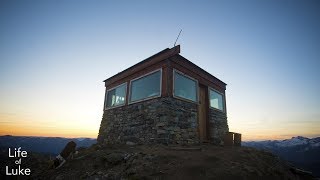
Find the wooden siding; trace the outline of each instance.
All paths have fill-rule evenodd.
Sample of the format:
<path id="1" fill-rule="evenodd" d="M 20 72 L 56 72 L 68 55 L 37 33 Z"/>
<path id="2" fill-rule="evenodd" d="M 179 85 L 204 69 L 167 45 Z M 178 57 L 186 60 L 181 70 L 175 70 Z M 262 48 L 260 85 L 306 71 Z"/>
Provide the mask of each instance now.
<path id="1" fill-rule="evenodd" d="M 200 137 L 200 141 L 202 142 L 208 140 L 208 133 L 207 129 L 208 125 L 208 108 L 207 110 L 208 105 L 207 101 L 208 101 L 206 94 L 208 89 L 207 87 L 199 84 L 199 99 L 198 114 L 199 132 Z"/>
<path id="2" fill-rule="evenodd" d="M 175 69 L 197 80 L 199 85 L 201 84 L 207 87 L 210 87 L 218 91 L 223 94 L 225 99 L 225 94 L 226 84 L 191 62 L 179 54 L 180 52 L 180 46 L 177 46 L 171 49 L 166 49 L 157 54 L 152 56 L 141 62 L 105 80 L 105 85 L 106 89 L 110 89 L 119 85 L 126 82 L 127 84 L 127 90 L 126 105 L 128 104 L 130 87 L 130 81 L 141 76 L 158 69 L 162 69 L 162 82 L 161 97 L 167 97 L 165 96 L 173 97 L 173 70 Z M 226 111 L 226 106 L 224 103 L 225 113 Z M 206 95 L 208 99 L 208 91 Z"/>

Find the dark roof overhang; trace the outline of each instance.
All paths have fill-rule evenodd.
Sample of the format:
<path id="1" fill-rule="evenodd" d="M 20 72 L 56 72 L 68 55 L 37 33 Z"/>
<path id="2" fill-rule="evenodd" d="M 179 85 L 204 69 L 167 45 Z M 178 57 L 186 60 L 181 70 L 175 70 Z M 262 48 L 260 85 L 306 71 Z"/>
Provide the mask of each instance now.
<path id="1" fill-rule="evenodd" d="M 167 48 L 152 56 L 130 67 L 103 81 L 104 82 L 110 84 L 126 77 L 132 74 L 141 70 L 146 66 L 149 65 L 151 65 L 161 61 L 169 58 L 180 53 L 180 45 L 178 45 L 172 48 L 171 49 Z M 143 63 L 145 66 L 141 66 Z"/>

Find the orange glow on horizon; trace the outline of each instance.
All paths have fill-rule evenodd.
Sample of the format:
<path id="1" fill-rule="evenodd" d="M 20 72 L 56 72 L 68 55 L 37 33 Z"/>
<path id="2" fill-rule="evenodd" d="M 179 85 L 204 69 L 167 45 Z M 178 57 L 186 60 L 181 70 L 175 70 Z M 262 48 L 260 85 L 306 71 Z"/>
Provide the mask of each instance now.
<path id="1" fill-rule="evenodd" d="M 57 137 L 76 138 L 84 137 L 93 138 L 97 138 L 100 125 L 99 115 L 93 119 L 98 119 L 94 121 L 85 121 L 85 119 L 90 119 L 92 118 L 71 117 L 63 118 L 63 116 L 56 118 L 50 118 L 43 116 L 35 116 L 16 115 L 0 114 L 0 135 L 27 136 Z M 318 123 L 312 121 L 308 123 L 289 124 L 285 123 L 275 126 L 272 124 L 268 126 L 265 124 L 261 125 L 244 123 L 239 121 L 231 121 L 236 118 L 230 118 L 228 121 L 230 132 L 237 132 L 242 134 L 242 140 L 245 141 L 277 140 L 289 139 L 296 136 L 302 136 L 310 138 L 319 137 L 320 128 Z M 251 123 L 255 121 L 247 121 Z"/>
<path id="2" fill-rule="evenodd" d="M 0 134 L 1 136 L 5 135 L 20 136 L 27 136 L 48 137 L 55 137 L 76 138 L 97 138 L 98 134 L 98 131 L 94 131 L 77 129 L 62 129 L 56 128 L 58 129 L 50 128 L 36 128 L 21 126 L 4 125 L 0 127 Z M 319 136 L 320 135 L 316 133 L 300 134 L 276 135 L 269 135 L 261 133 L 260 135 L 254 135 L 249 133 L 241 132 L 239 133 L 242 133 L 242 141 L 251 141 L 272 140 L 278 140 L 291 139 L 291 138 L 299 135 L 300 136 L 311 138 Z"/>
<path id="3" fill-rule="evenodd" d="M 98 132 L 96 131 L 85 130 L 75 129 L 62 129 L 56 128 L 58 129 L 43 127 L 45 128 L 38 128 L 26 127 L 7 125 L 5 125 L 0 127 L 0 134 L 1 136 L 5 135 L 20 136 L 32 136 L 51 137 L 55 137 L 76 138 L 97 138 Z"/>

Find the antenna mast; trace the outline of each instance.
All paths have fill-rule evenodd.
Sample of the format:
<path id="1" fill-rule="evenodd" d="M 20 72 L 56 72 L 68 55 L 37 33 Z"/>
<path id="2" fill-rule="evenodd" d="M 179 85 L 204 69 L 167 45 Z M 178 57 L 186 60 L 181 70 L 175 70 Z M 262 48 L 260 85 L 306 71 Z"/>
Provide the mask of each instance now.
<path id="1" fill-rule="evenodd" d="M 182 28 L 179 33 L 177 38 L 176 39 L 175 43 L 174 44 L 174 48 L 176 45 L 176 43 L 182 31 Z"/>

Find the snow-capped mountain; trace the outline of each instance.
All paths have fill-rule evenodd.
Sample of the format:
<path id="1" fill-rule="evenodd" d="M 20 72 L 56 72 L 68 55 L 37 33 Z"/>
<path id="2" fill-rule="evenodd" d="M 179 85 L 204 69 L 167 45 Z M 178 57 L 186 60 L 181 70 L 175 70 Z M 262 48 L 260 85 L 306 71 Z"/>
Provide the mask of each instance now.
<path id="1" fill-rule="evenodd" d="M 246 141 L 242 143 L 244 146 L 257 147 L 262 147 L 262 149 L 275 148 L 295 147 L 298 146 L 310 146 L 310 148 L 315 148 L 320 147 L 320 137 L 314 138 L 312 139 L 300 136 L 296 136 L 298 137 L 293 137 L 290 139 L 280 140 L 276 140 L 258 141 Z"/>
<path id="2" fill-rule="evenodd" d="M 308 138 L 300 136 L 296 137 L 292 137 L 291 139 L 281 140 L 254 141 L 241 142 L 243 146 L 252 147 L 269 151 L 290 162 L 296 166 L 311 171 L 320 178 L 320 137 L 314 138 Z"/>
<path id="3" fill-rule="evenodd" d="M 290 139 L 284 140 L 277 143 L 276 144 L 277 146 L 282 147 L 290 147 L 304 145 L 309 144 L 307 143 L 311 140 L 309 139 L 304 137 L 298 136 L 299 137 L 294 137 Z"/>

